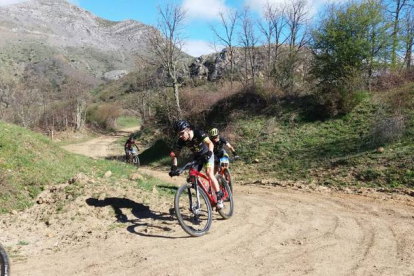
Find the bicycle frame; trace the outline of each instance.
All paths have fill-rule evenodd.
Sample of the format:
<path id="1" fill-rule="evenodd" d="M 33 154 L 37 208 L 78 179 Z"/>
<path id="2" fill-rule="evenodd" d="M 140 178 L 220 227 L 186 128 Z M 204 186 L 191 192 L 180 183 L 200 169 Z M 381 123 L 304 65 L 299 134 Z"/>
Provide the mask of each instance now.
<path id="1" fill-rule="evenodd" d="M 210 178 L 192 167 L 191 167 L 189 172 L 190 178 L 191 176 L 194 180 L 190 182 L 192 182 L 198 198 L 199 194 L 198 189 L 201 188 L 207 195 L 209 199 L 212 206 L 214 208 L 217 204 L 217 200 L 215 194 L 211 191 L 213 191 Z M 202 180 L 206 180 L 208 182 L 206 182 Z M 190 201 L 192 202 L 191 199 L 190 197 Z"/>

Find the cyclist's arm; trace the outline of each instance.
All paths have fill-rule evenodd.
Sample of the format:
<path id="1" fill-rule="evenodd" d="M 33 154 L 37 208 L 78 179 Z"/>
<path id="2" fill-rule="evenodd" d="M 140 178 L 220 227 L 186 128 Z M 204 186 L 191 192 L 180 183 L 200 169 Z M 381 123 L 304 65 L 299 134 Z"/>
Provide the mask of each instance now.
<path id="1" fill-rule="evenodd" d="M 203 141 L 204 141 L 204 143 L 208 146 L 208 150 L 212 152 L 214 151 L 214 143 L 208 138 L 210 137 L 205 137 Z"/>
<path id="2" fill-rule="evenodd" d="M 136 142 L 134 142 L 135 148 L 136 146 L 137 151 L 139 151 L 139 148 Z"/>
<path id="3" fill-rule="evenodd" d="M 175 166 L 175 168 L 178 164 L 178 158 L 182 149 L 184 145 L 184 142 L 180 139 L 178 139 L 172 150 L 170 154 L 170 158 L 171 157 L 173 162 L 173 166 Z"/>
<path id="4" fill-rule="evenodd" d="M 178 159 L 180 152 L 175 150 L 176 151 L 172 151 L 170 154 L 170 158 L 171 157 L 173 162 L 173 166 L 177 166 L 178 162 Z"/>
<path id="5" fill-rule="evenodd" d="M 227 141 L 226 145 L 232 152 L 233 154 L 235 151 L 235 150 L 233 146 L 228 142 Z"/>

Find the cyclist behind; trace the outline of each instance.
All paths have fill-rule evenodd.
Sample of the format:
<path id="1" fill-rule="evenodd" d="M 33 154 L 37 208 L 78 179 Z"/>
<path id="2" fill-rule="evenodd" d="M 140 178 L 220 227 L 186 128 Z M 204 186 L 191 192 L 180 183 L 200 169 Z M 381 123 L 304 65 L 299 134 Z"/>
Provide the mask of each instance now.
<path id="1" fill-rule="evenodd" d="M 124 147 L 125 151 L 126 159 L 128 162 L 130 155 L 132 155 L 134 150 L 133 147 L 134 145 L 136 148 L 138 153 L 139 149 L 139 148 L 136 142 L 133 137 L 133 135 L 132 134 L 126 142 Z"/>
<path id="2" fill-rule="evenodd" d="M 192 152 L 195 160 L 201 160 L 203 161 L 202 165 L 197 170 L 201 170 L 204 164 L 206 164 L 206 173 L 208 177 L 212 180 L 212 189 L 216 192 L 217 202 L 217 209 L 223 208 L 223 203 L 221 199 L 224 195 L 220 190 L 218 182 L 214 174 L 214 156 L 213 151 L 214 149 L 214 145 L 207 135 L 201 130 L 192 126 L 185 120 L 179 120 L 174 123 L 173 127 L 179 138 L 176 143 L 173 150 L 170 155 L 173 160 L 173 164 L 170 173 L 170 177 L 177 170 L 178 158 L 181 151 L 184 146 L 188 147 Z"/>
<path id="3" fill-rule="evenodd" d="M 235 151 L 235 150 L 231 144 L 224 138 L 220 136 L 219 137 L 219 132 L 217 128 L 212 128 L 209 132 L 211 141 L 212 141 L 214 145 L 214 149 L 215 167 L 214 173 L 217 173 L 219 162 L 220 164 L 220 159 L 224 156 L 228 157 L 228 155 L 224 148 L 224 144 L 225 145 L 231 150 L 234 157 L 234 159 L 238 159 L 239 157 Z"/>

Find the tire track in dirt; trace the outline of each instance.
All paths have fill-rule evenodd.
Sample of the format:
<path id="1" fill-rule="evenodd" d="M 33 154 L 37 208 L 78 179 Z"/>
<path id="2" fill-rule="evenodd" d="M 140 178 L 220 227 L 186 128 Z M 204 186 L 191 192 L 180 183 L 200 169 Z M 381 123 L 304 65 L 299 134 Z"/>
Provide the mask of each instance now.
<path id="1" fill-rule="evenodd" d="M 163 219 L 159 216 L 144 218 L 134 217 L 121 228 L 108 234 L 105 239 L 86 241 L 75 246 L 68 246 L 57 252 L 39 252 L 26 260 L 15 265 L 15 275 L 197 275 L 399 275 L 414 275 L 414 267 L 411 263 L 414 258 L 414 207 L 397 202 L 368 199 L 362 196 L 298 191 L 280 187 L 274 187 L 247 185 L 238 185 L 236 180 L 235 191 L 235 214 L 230 220 L 222 220 L 216 213 L 213 218 L 213 223 L 208 234 L 199 238 L 189 238 L 174 219 Z M 139 168 L 140 173 L 151 175 L 178 185 L 184 184 L 185 177 L 170 179 L 165 172 L 161 172 L 148 168 Z M 171 197 L 164 202 L 151 202 L 149 206 L 153 213 L 169 214 L 174 202 Z M 86 145 L 101 153 L 100 148 L 108 148 L 109 139 L 99 138 Z"/>

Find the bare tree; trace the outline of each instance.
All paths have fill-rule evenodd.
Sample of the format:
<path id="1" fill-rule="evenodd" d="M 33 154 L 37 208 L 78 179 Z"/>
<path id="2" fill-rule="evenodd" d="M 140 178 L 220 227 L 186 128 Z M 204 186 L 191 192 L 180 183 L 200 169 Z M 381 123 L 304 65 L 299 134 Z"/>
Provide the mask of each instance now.
<path id="1" fill-rule="evenodd" d="M 266 23 L 259 22 L 259 27 L 266 39 L 267 51 L 267 76 L 271 78 L 271 75 L 275 76 L 276 81 L 278 78 L 278 67 L 277 69 L 281 45 L 287 42 L 288 36 L 284 36 L 282 40 L 282 33 L 286 25 L 286 22 L 284 14 L 284 7 L 279 8 L 267 2 L 264 8 L 264 18 Z"/>
<path id="2" fill-rule="evenodd" d="M 0 80 L 0 119 L 4 119 L 9 108 L 11 101 L 11 97 L 13 88 L 13 84 L 4 82 L 3 80 Z"/>
<path id="3" fill-rule="evenodd" d="M 405 49 L 405 56 L 404 61 L 406 68 L 410 69 L 411 67 L 412 59 L 412 55 L 414 40 L 414 7 L 410 7 L 405 20 Z"/>
<path id="4" fill-rule="evenodd" d="M 397 55 L 399 40 L 398 36 L 400 32 L 400 19 L 403 13 L 403 10 L 406 5 L 408 1 L 409 0 L 392 0 L 394 1 L 390 1 L 390 12 L 392 16 L 392 39 L 391 60 L 391 69 L 395 69 L 396 65 Z"/>
<path id="5" fill-rule="evenodd" d="M 219 13 L 221 21 L 221 26 L 224 30 L 224 35 L 221 35 L 217 28 L 214 26 L 210 27 L 221 44 L 228 48 L 230 67 L 230 76 L 231 86 L 233 86 L 234 76 L 234 46 L 233 42 L 234 38 L 234 33 L 237 21 L 240 16 L 238 10 L 234 9 L 229 9 L 225 12 L 222 11 Z"/>
<path id="6" fill-rule="evenodd" d="M 272 50 L 274 47 L 273 42 L 273 38 L 275 35 L 275 30 L 274 26 L 272 22 L 273 6 L 268 3 L 270 2 L 267 2 L 265 7 L 264 10 L 264 17 L 265 23 L 264 23 L 260 21 L 258 22 L 260 31 L 264 35 L 266 42 L 265 40 L 266 50 L 266 75 L 269 79 L 271 75 L 272 55 Z"/>
<path id="7" fill-rule="evenodd" d="M 251 79 L 253 87 L 255 84 L 255 80 L 257 76 L 258 72 L 258 55 L 257 51 L 258 37 L 255 30 L 254 22 L 251 17 L 250 7 L 246 7 L 243 12 L 241 16 L 241 24 L 240 41 L 243 47 L 244 53 L 244 61 L 245 77 L 246 85 L 249 78 Z"/>
<path id="8" fill-rule="evenodd" d="M 149 42 L 152 53 L 151 61 L 149 62 L 163 69 L 167 76 L 166 85 L 172 87 L 174 91 L 174 95 L 178 116 L 181 117 L 182 113 L 180 105 L 179 94 L 179 88 L 181 84 L 179 78 L 179 62 L 183 55 L 182 49 L 184 44 L 183 37 L 183 25 L 186 13 L 183 9 L 182 6 L 166 2 L 163 7 L 159 6 L 158 11 L 159 17 L 157 26 L 158 30 L 154 29 L 149 34 Z"/>
<path id="9" fill-rule="evenodd" d="M 11 100 L 11 106 L 13 107 L 14 123 L 18 124 L 26 128 L 29 128 L 35 125 L 38 121 L 40 117 L 41 111 L 41 94 L 39 90 L 40 89 L 27 87 L 22 83 L 16 86 L 13 92 Z"/>
<path id="10" fill-rule="evenodd" d="M 66 118 L 64 123 L 73 127 L 75 131 L 81 131 L 85 123 L 86 117 L 86 109 L 89 98 L 89 92 L 90 87 L 83 81 L 82 76 L 76 75 L 67 78 L 64 83 L 61 87 L 63 99 L 66 103 L 66 107 L 67 113 L 64 115 Z"/>
<path id="11" fill-rule="evenodd" d="M 285 88 L 291 93 L 293 92 L 293 88 L 295 83 L 294 79 L 296 70 L 300 59 L 300 54 L 304 47 L 309 43 L 309 38 L 308 27 L 307 25 L 308 21 L 307 0 L 294 0 L 288 5 L 286 12 L 286 17 L 288 29 L 288 47 L 289 47 L 287 56 L 284 63 L 285 84 Z"/>

